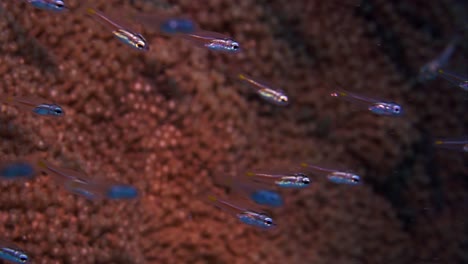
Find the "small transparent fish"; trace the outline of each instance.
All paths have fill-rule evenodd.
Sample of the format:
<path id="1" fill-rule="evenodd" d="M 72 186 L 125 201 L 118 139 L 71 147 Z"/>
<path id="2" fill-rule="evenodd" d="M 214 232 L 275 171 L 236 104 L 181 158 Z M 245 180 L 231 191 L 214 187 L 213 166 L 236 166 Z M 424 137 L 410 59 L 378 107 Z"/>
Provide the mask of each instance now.
<path id="1" fill-rule="evenodd" d="M 19 108 L 22 110 L 32 112 L 38 115 L 44 116 L 57 117 L 61 117 L 65 114 L 63 109 L 59 106 L 55 104 L 45 103 L 45 100 L 40 98 L 18 97 L 10 96 L 3 100 L 3 103 L 10 104 Z"/>
<path id="2" fill-rule="evenodd" d="M 468 152 L 468 138 L 463 138 L 461 139 L 440 139 L 435 141 L 435 146 L 446 149 L 460 151 L 464 152 Z"/>
<path id="3" fill-rule="evenodd" d="M 133 20 L 149 28 L 154 30 L 159 33 L 170 35 L 181 34 L 188 34 L 196 32 L 198 30 L 198 26 L 195 22 L 190 19 L 186 18 L 170 17 L 165 15 L 159 14 L 136 14 L 131 16 Z"/>
<path id="4" fill-rule="evenodd" d="M 109 28 L 114 36 L 123 43 L 135 49 L 142 51 L 149 51 L 149 45 L 145 39 L 141 34 L 135 33 L 118 24 L 100 12 L 92 8 L 87 8 L 87 13 L 93 17 L 97 18 L 100 22 Z"/>
<path id="5" fill-rule="evenodd" d="M 446 47 L 442 53 L 437 57 L 433 60 L 421 67 L 418 77 L 419 81 L 425 81 L 434 79 L 437 77 L 438 71 L 440 68 L 444 68 L 448 63 L 454 52 L 457 44 L 459 40 L 459 37 L 455 37 Z"/>
<path id="6" fill-rule="evenodd" d="M 440 69 L 436 72 L 438 72 L 439 76 L 445 79 L 454 85 L 466 91 L 468 91 L 468 77 L 464 77 L 448 71 L 441 69 Z"/>
<path id="7" fill-rule="evenodd" d="M 305 163 L 301 163 L 301 167 L 319 171 L 327 173 L 325 175 L 328 180 L 328 181 L 339 184 L 356 185 L 360 184 L 361 182 L 361 177 L 351 172 L 341 171 L 330 169 L 320 167 Z"/>
<path id="8" fill-rule="evenodd" d="M 272 218 L 264 213 L 260 213 L 239 207 L 226 201 L 221 200 L 214 196 L 208 196 L 208 200 L 215 206 L 236 217 L 240 221 L 245 224 L 257 227 L 264 229 L 270 229 L 276 226 L 276 225 Z"/>
<path id="9" fill-rule="evenodd" d="M 236 53 L 241 51 L 240 44 L 229 37 L 215 32 L 203 31 L 200 30 L 193 33 L 187 34 L 181 34 L 180 37 L 189 41 L 196 46 L 206 48 L 213 51 L 218 51 L 230 53 Z"/>
<path id="10" fill-rule="evenodd" d="M 283 90 L 277 88 L 273 88 L 273 87 L 261 81 L 252 78 L 242 73 L 237 75 L 237 78 L 251 87 L 255 89 L 256 93 L 264 100 L 279 106 L 285 106 L 289 104 L 289 100 L 288 97 Z"/>
<path id="11" fill-rule="evenodd" d="M 229 185 L 235 193 L 240 193 L 246 195 L 249 199 L 257 204 L 272 207 L 281 207 L 284 203 L 281 194 L 275 191 L 267 189 L 255 183 L 232 178 L 231 181 L 232 181 Z"/>
<path id="12" fill-rule="evenodd" d="M 284 203 L 281 195 L 277 192 L 272 190 L 267 190 L 259 189 L 250 193 L 250 199 L 254 201 L 256 203 L 260 205 L 263 205 L 271 207 L 279 207 L 283 206 Z"/>
<path id="13" fill-rule="evenodd" d="M 266 183 L 282 188 L 289 188 L 300 189 L 308 187 L 311 183 L 311 179 L 307 175 L 303 173 L 279 174 L 258 173 L 256 172 L 246 172 L 246 176 L 253 180 L 253 181 Z"/>
<path id="14" fill-rule="evenodd" d="M 8 242 L 4 240 L 0 239 L 0 260 L 5 260 L 14 263 L 29 263 L 29 259 L 28 255 L 11 242 Z"/>
<path id="15" fill-rule="evenodd" d="M 67 9 L 65 5 L 64 1 L 56 0 L 25 0 L 33 6 L 40 9 L 51 11 L 63 11 Z"/>
<path id="16" fill-rule="evenodd" d="M 34 166 L 26 162 L 18 161 L 14 161 L 16 162 L 1 163 L 0 166 L 0 178 L 5 179 L 12 179 L 32 178 L 35 174 L 35 170 Z"/>
<path id="17" fill-rule="evenodd" d="M 88 199 L 92 200 L 105 199 L 117 200 L 118 199 L 132 199 L 137 198 L 138 192 L 136 188 L 130 185 L 116 184 L 110 182 L 97 179 L 90 179 L 86 174 L 76 171 L 57 167 L 43 161 L 39 161 L 36 166 L 48 173 L 69 191 L 75 194 L 83 196 Z"/>
<path id="18" fill-rule="evenodd" d="M 392 102 L 379 101 L 379 100 L 362 96 L 342 90 L 336 90 L 338 91 L 333 91 L 330 95 L 333 97 L 341 98 L 354 103 L 358 105 L 364 106 L 371 112 L 378 115 L 391 116 L 401 116 L 403 113 L 403 109 L 399 104 Z"/>

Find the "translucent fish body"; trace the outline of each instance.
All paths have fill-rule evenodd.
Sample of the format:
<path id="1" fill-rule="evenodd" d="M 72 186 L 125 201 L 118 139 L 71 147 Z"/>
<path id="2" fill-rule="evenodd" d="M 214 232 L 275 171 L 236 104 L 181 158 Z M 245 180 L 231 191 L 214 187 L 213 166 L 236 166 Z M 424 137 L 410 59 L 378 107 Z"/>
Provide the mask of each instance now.
<path id="1" fill-rule="evenodd" d="M 458 37 L 456 37 L 450 42 L 444 50 L 438 57 L 421 67 L 418 79 L 421 81 L 434 80 L 437 76 L 437 71 L 441 68 L 445 67 L 452 56 L 455 50 L 457 42 L 458 42 Z"/>
<path id="2" fill-rule="evenodd" d="M 254 182 L 235 178 L 237 179 L 233 179 L 232 184 L 229 185 L 235 193 L 239 193 L 247 197 L 252 201 L 259 205 L 262 205 L 272 207 L 280 207 L 284 204 L 283 199 L 280 193 L 276 192 Z"/>
<path id="3" fill-rule="evenodd" d="M 337 172 L 333 172 L 327 175 L 327 179 L 331 182 L 339 184 L 355 185 L 360 184 L 360 177 L 357 175 L 350 173 L 346 172 L 342 172 L 336 171 Z"/>
<path id="4" fill-rule="evenodd" d="M 244 211 L 246 212 L 239 213 L 237 216 L 238 219 L 245 224 L 256 227 L 266 229 L 270 228 L 274 226 L 273 220 L 268 216 L 264 214 L 248 211 Z"/>
<path id="5" fill-rule="evenodd" d="M 208 199 L 213 205 L 234 216 L 240 221 L 248 225 L 258 227 L 264 229 L 269 229 L 275 226 L 273 219 L 265 214 L 256 212 L 242 208 L 226 201 L 220 200 L 213 196 L 209 196 Z"/>
<path id="6" fill-rule="evenodd" d="M 285 106 L 289 104 L 289 100 L 287 96 L 283 90 L 277 88 L 273 88 L 273 87 L 261 81 L 252 78 L 244 74 L 238 74 L 238 79 L 247 84 L 254 89 L 259 96 L 266 101 L 279 106 Z"/>
<path id="7" fill-rule="evenodd" d="M 0 260 L 5 260 L 14 263 L 29 263 L 29 258 L 27 254 L 21 250 L 11 243 L 1 240 L 0 241 Z"/>
<path id="8" fill-rule="evenodd" d="M 106 193 L 106 197 L 110 199 L 134 199 L 138 197 L 138 192 L 136 188 L 132 186 L 128 185 L 114 185 L 109 188 L 108 188 Z"/>
<path id="9" fill-rule="evenodd" d="M 92 8 L 88 8 L 87 11 L 88 14 L 95 18 L 104 25 L 111 30 L 112 34 L 120 41 L 125 44 L 135 49 L 142 51 L 149 51 L 149 46 L 146 40 L 141 34 L 135 33 L 112 20 L 105 15 Z"/>
<path id="10" fill-rule="evenodd" d="M 440 69 L 438 71 L 439 76 L 443 78 L 451 83 L 456 86 L 466 91 L 468 91 L 468 77 L 455 74 L 455 73 Z"/>
<path id="11" fill-rule="evenodd" d="M 352 102 L 357 105 L 364 106 L 371 112 L 378 115 L 393 116 L 399 116 L 403 114 L 403 110 L 400 105 L 392 102 L 386 102 L 362 96 L 342 90 L 336 90 L 338 91 L 333 91 L 330 95 L 333 97 L 341 98 L 350 102 Z"/>
<path id="12" fill-rule="evenodd" d="M 360 184 L 361 182 L 361 178 L 360 176 L 353 173 L 344 171 L 340 171 L 333 169 L 324 168 L 310 164 L 306 163 L 301 163 L 301 167 L 309 169 L 316 172 L 316 173 L 325 175 L 326 179 L 331 182 L 339 184 L 356 185 Z"/>
<path id="13" fill-rule="evenodd" d="M 197 24 L 193 21 L 191 19 L 185 18 L 170 17 L 165 15 L 159 14 L 136 14 L 132 16 L 133 20 L 142 24 L 148 28 L 152 29 L 159 33 L 170 35 L 181 34 L 188 34 L 196 32 L 198 28 Z"/>
<path id="14" fill-rule="evenodd" d="M 306 175 L 302 173 L 280 174 L 256 173 L 258 172 L 247 172 L 246 175 L 247 177 L 256 182 L 261 182 L 265 183 L 282 188 L 286 188 L 301 189 L 310 186 L 311 182 L 310 178 Z"/>
<path id="15" fill-rule="evenodd" d="M 64 1 L 56 0 L 27 0 L 31 5 L 37 8 L 50 11 L 62 11 L 66 10 L 66 7 Z"/>
<path id="16" fill-rule="evenodd" d="M 277 192 L 270 190 L 256 190 L 250 194 L 250 199 L 251 199 L 256 203 L 260 205 L 263 205 L 273 207 L 279 207 L 283 206 L 284 203 L 281 195 Z"/>
<path id="17" fill-rule="evenodd" d="M 179 36 L 189 41 L 196 46 L 206 48 L 213 51 L 218 51 L 230 53 L 236 53 L 241 51 L 239 43 L 228 37 L 221 34 L 215 32 L 201 31 L 197 31 L 190 34 L 182 34 Z"/>
<path id="18" fill-rule="evenodd" d="M 446 149 L 464 152 L 468 152 L 468 139 L 441 139 L 435 141 L 435 145 L 438 147 Z"/>
<path id="19" fill-rule="evenodd" d="M 163 33 L 170 34 L 187 34 L 195 32 L 197 30 L 197 26 L 196 25 L 193 21 L 189 19 L 179 18 L 171 18 L 164 20 L 160 25 L 160 29 Z"/>
<path id="20" fill-rule="evenodd" d="M 59 168 L 50 164 L 40 161 L 37 165 L 47 172 L 53 175 L 56 180 L 70 192 L 84 197 L 91 200 L 104 199 L 120 200 L 121 199 L 133 199 L 138 196 L 138 192 L 136 188 L 129 185 L 117 184 L 97 179 L 91 179 L 85 174 L 67 169 Z"/>
<path id="21" fill-rule="evenodd" d="M 36 106 L 33 110 L 34 113 L 40 115 L 47 116 L 51 116 L 60 117 L 64 115 L 64 111 L 63 110 L 60 106 L 53 104 L 39 104 L 41 105 Z"/>
<path id="22" fill-rule="evenodd" d="M 31 178 L 35 175 L 35 171 L 34 166 L 26 162 L 11 162 L 13 163 L 0 164 L 0 177 L 4 179 L 10 179 L 27 178 Z"/>
<path id="23" fill-rule="evenodd" d="M 14 97 L 11 96 L 2 101 L 7 104 L 10 104 L 24 111 L 31 112 L 38 115 L 52 117 L 62 117 L 65 113 L 63 109 L 59 106 L 55 104 L 44 103 L 45 100 L 40 98 L 15 97 Z"/>
<path id="24" fill-rule="evenodd" d="M 119 40 L 123 43 L 132 47 L 138 50 L 145 51 L 149 50 L 149 46 L 146 41 L 143 37 L 142 35 L 131 32 L 124 29 L 118 29 L 112 32 L 112 34 Z"/>

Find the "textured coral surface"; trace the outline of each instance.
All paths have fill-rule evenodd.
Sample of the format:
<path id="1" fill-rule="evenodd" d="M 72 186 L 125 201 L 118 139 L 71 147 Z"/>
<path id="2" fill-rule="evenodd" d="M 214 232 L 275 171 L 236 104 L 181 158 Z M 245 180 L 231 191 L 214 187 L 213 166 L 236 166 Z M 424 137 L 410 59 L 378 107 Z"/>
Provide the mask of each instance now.
<path id="1" fill-rule="evenodd" d="M 467 133 L 467 94 L 439 79 L 425 83 L 415 82 L 419 67 L 440 53 L 467 15 L 459 1 L 406 1 L 364 0 L 357 7 L 350 1 L 257 1 L 253 0 L 159 1 L 92 1 L 99 10 L 118 17 L 138 11 L 186 15 L 197 21 L 201 28 L 231 35 L 242 44 L 243 52 L 237 55 L 217 54 L 192 46 L 185 40 L 160 36 L 150 29 L 128 23 L 141 31 L 150 44 L 150 52 L 135 51 L 117 41 L 104 26 L 84 14 L 80 1 L 67 0 L 70 12 L 52 13 L 33 8 L 24 1 L 3 0 L 0 4 L 0 87 L 2 95 L 38 96 L 52 100 L 64 107 L 67 116 L 59 119 L 40 118 L 5 105 L 0 108 L 0 159 L 26 158 L 33 160 L 44 158 L 55 164 L 139 187 L 141 194 L 138 200 L 123 202 L 107 201 L 93 202 L 67 192 L 46 174 L 25 182 L 0 182 L 0 234 L 28 252 L 35 263 L 329 263 L 338 264 L 371 263 L 468 263 L 467 241 L 468 178 L 466 154 L 435 149 L 431 143 L 434 137 L 460 136 Z M 225 191 L 217 182 L 224 173 L 296 165 L 302 161 L 352 169 L 363 176 L 364 184 L 359 186 L 339 186 L 319 180 L 310 189 L 284 192 L 287 202 L 284 208 L 272 212 L 279 224 L 273 232 L 265 232 L 242 225 L 235 219 L 201 200 L 200 195 L 209 191 L 221 194 Z M 336 83 L 356 92 L 397 101 L 406 108 L 403 118 L 379 117 L 327 96 Z M 229 75 L 235 67 L 283 88 L 291 98 L 291 106 L 282 108 L 264 103 Z M 452 69 L 466 72 L 467 46 L 461 44 L 450 64 Z"/>

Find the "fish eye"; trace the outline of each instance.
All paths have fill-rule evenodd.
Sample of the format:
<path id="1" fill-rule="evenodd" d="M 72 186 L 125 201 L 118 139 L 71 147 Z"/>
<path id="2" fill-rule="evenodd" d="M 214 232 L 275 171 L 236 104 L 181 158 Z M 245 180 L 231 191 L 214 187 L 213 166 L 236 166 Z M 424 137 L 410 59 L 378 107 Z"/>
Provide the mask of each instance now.
<path id="1" fill-rule="evenodd" d="M 23 254 L 22 253 L 19 257 L 20 261 L 24 263 L 28 261 L 28 256 L 27 256 Z"/>
<path id="2" fill-rule="evenodd" d="M 395 113 L 400 113 L 401 109 L 400 106 L 395 106 L 394 105 L 393 110 Z"/>
<path id="3" fill-rule="evenodd" d="M 268 217 L 264 219 L 264 223 L 269 226 L 273 225 L 273 220 L 270 218 Z"/>
<path id="4" fill-rule="evenodd" d="M 354 176 L 353 175 L 352 180 L 354 183 L 359 183 L 360 180 L 358 176 Z"/>
<path id="5" fill-rule="evenodd" d="M 59 2 L 55 2 L 55 6 L 59 8 L 63 8 L 64 7 L 64 3 L 61 1 L 57 1 Z"/>
<path id="6" fill-rule="evenodd" d="M 280 96 L 279 100 L 284 103 L 288 102 L 288 98 L 286 96 L 282 95 L 283 96 Z"/>
<path id="7" fill-rule="evenodd" d="M 310 183 L 310 179 L 308 177 L 304 177 L 302 180 L 302 183 L 306 184 L 306 185 Z"/>
<path id="8" fill-rule="evenodd" d="M 239 44 L 235 42 L 233 42 L 232 45 L 232 49 L 234 50 L 238 50 L 239 48 Z"/>

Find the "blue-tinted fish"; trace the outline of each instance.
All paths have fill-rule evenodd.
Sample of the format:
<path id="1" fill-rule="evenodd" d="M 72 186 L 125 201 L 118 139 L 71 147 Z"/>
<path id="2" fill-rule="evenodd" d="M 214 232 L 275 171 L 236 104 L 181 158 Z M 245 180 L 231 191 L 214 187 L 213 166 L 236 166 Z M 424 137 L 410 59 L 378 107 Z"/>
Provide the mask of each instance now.
<path id="1" fill-rule="evenodd" d="M 264 229 L 270 229 L 276 226 L 276 225 L 272 218 L 264 213 L 260 213 L 239 207 L 226 201 L 221 200 L 214 196 L 208 196 L 208 199 L 212 204 L 228 213 L 234 216 L 240 221 L 245 224 L 257 227 Z"/>
<path id="2" fill-rule="evenodd" d="M 90 179 L 85 173 L 57 167 L 43 161 L 39 161 L 37 164 L 40 169 L 45 171 L 53 177 L 70 192 L 80 195 L 92 200 L 108 198 L 106 199 L 132 199 L 137 198 L 138 192 L 136 188 L 130 185 L 116 184 L 110 182 L 97 179 Z"/>
<path id="3" fill-rule="evenodd" d="M 468 138 L 462 138 L 460 139 L 440 139 L 435 141 L 435 145 L 438 147 L 447 149 L 465 152 L 468 152 Z"/>
<path id="4" fill-rule="evenodd" d="M 10 104 L 21 109 L 22 110 L 34 113 L 38 115 L 44 116 L 57 117 L 62 117 L 65 113 L 63 109 L 59 105 L 48 103 L 46 103 L 44 99 L 39 98 L 27 97 L 18 97 L 8 96 L 7 98 L 3 99 L 3 103 Z"/>
<path id="5" fill-rule="evenodd" d="M 336 90 L 338 91 L 333 91 L 330 95 L 333 97 L 341 98 L 365 107 L 371 112 L 378 115 L 391 116 L 401 116 L 403 113 L 403 109 L 399 104 L 392 102 L 379 101 L 379 100 L 362 96 L 342 90 Z"/>
<path id="6" fill-rule="evenodd" d="M 67 9 L 65 5 L 64 1 L 56 0 L 25 0 L 33 6 L 40 9 L 51 11 L 63 11 Z"/>
<path id="7" fill-rule="evenodd" d="M 198 29 L 198 25 L 192 20 L 187 18 L 177 17 L 172 17 L 161 14 L 140 14 L 131 15 L 132 19 L 150 29 L 154 30 L 159 33 L 170 35 L 181 34 L 190 34 L 196 32 Z"/>
<path id="8" fill-rule="evenodd" d="M 29 258 L 27 254 L 12 243 L 4 240 L 0 239 L 0 260 L 5 260 L 14 263 L 29 263 Z"/>
<path id="9" fill-rule="evenodd" d="M 249 181 L 245 181 L 241 179 L 236 178 L 232 178 L 229 187 L 231 187 L 234 192 L 239 193 L 245 195 L 252 201 L 259 205 L 262 205 L 272 207 L 280 207 L 284 205 L 283 199 L 280 193 L 276 192 L 277 191 L 270 190 L 258 184 Z"/>
<path id="10" fill-rule="evenodd" d="M 284 203 L 281 194 L 275 191 L 271 190 L 257 189 L 250 193 L 250 199 L 257 203 L 257 204 L 272 207 L 279 207 L 283 206 Z"/>
<path id="11" fill-rule="evenodd" d="M 440 69 L 436 72 L 438 72 L 439 76 L 445 79 L 454 85 L 466 91 L 468 91 L 468 77 L 458 75 L 452 72 L 447 71 L 442 69 Z"/>
<path id="12" fill-rule="evenodd" d="M 193 33 L 187 34 L 180 34 L 179 36 L 189 41 L 196 46 L 206 48 L 213 51 L 218 51 L 230 53 L 237 53 L 241 51 L 240 44 L 229 37 L 215 32 L 212 32 L 199 30 Z"/>
<path id="13" fill-rule="evenodd" d="M 149 51 L 149 46 L 146 40 L 141 34 L 135 33 L 128 29 L 118 24 L 100 12 L 92 8 L 87 8 L 87 13 L 93 17 L 94 17 L 103 24 L 109 28 L 114 36 L 119 40 L 125 44 L 135 49 L 142 51 Z"/>
<path id="14" fill-rule="evenodd" d="M 20 161 L 19 161 L 14 162 L 0 163 L 0 178 L 5 179 L 14 179 L 31 178 L 35 175 L 35 171 L 34 166 L 29 163 Z"/>
<path id="15" fill-rule="evenodd" d="M 445 67 L 452 56 L 455 50 L 457 44 L 459 40 L 459 37 L 457 36 L 449 43 L 441 54 L 433 60 L 421 67 L 418 78 L 421 81 L 425 81 L 435 79 L 437 76 L 438 70 Z"/>
<path id="16" fill-rule="evenodd" d="M 325 177 L 331 182 L 339 184 L 356 185 L 360 184 L 361 182 L 361 177 L 351 172 L 342 171 L 331 169 L 324 168 L 305 163 L 301 163 L 301 167 L 314 170 L 317 171 L 323 172 L 325 173 Z"/>
<path id="17" fill-rule="evenodd" d="M 263 82 L 250 77 L 242 73 L 236 75 L 238 79 L 252 87 L 259 96 L 266 101 L 281 106 L 285 106 L 289 104 L 289 100 L 288 97 L 282 89 L 276 88 Z"/>
<path id="18" fill-rule="evenodd" d="M 306 174 L 302 173 L 296 173 L 274 174 L 265 173 L 251 172 L 247 172 L 246 175 L 247 177 L 256 182 L 261 182 L 265 183 L 282 188 L 288 188 L 301 189 L 307 187 L 311 184 L 311 180 Z"/>

